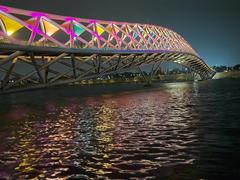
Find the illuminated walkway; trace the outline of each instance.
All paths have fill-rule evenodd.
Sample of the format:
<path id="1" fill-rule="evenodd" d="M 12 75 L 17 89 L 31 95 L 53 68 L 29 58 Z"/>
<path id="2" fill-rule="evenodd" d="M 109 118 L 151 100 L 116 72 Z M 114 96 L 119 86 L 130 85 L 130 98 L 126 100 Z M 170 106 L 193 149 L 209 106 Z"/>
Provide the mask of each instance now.
<path id="1" fill-rule="evenodd" d="M 29 89 L 53 86 L 63 84 L 67 84 L 85 79 L 94 78 L 128 69 L 138 68 L 143 65 L 150 64 L 157 65 L 154 67 L 160 67 L 162 62 L 171 62 L 179 64 L 189 68 L 197 74 L 202 79 L 211 79 L 215 73 L 201 58 L 182 36 L 169 29 L 153 25 L 122 22 L 114 22 L 91 19 L 86 19 L 55 15 L 0 6 L 0 80 L 1 92 L 9 92 L 21 89 Z"/>

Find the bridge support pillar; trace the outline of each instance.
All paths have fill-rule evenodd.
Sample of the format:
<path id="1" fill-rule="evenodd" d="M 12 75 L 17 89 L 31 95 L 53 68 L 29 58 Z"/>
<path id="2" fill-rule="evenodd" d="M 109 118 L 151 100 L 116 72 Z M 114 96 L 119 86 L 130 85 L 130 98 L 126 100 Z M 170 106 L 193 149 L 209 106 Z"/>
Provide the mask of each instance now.
<path id="1" fill-rule="evenodd" d="M 160 63 L 156 65 L 154 64 L 153 64 L 150 72 L 148 73 L 150 74 L 146 74 L 146 73 L 142 71 L 142 70 L 138 65 L 138 70 L 144 79 L 145 83 L 146 81 L 146 86 L 151 86 L 152 82 L 153 79 L 161 65 L 161 61 Z"/>
<path id="2" fill-rule="evenodd" d="M 73 76 L 75 80 L 77 76 L 76 70 L 75 61 L 75 59 L 74 54 L 71 54 L 71 60 L 73 72 Z"/>
<path id="3" fill-rule="evenodd" d="M 45 84 L 48 83 L 48 76 L 49 70 L 47 66 L 44 70 L 44 82 Z M 50 58 L 46 59 L 48 60 L 46 62 L 44 56 L 42 56 L 42 60 L 44 61 L 44 65 L 46 65 L 50 60 Z"/>

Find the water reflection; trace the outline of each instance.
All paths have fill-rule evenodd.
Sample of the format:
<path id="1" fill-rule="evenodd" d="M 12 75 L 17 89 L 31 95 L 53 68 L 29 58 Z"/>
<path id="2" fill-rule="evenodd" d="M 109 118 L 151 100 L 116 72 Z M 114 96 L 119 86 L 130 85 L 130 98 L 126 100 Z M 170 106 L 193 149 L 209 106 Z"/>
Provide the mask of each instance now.
<path id="1" fill-rule="evenodd" d="M 43 179 L 48 178 L 75 178 L 79 179 L 98 178 L 163 178 L 170 177 L 175 178 L 176 174 L 181 177 L 186 177 L 191 173 L 191 177 L 200 178 L 201 176 L 191 169 L 199 160 L 199 144 L 201 132 L 198 127 L 200 122 L 201 117 L 198 112 L 197 103 L 199 106 L 199 89 L 198 84 L 193 84 L 184 83 L 180 84 L 168 84 L 166 88 L 153 90 L 97 96 L 80 98 L 76 97 L 66 98 L 60 102 L 52 100 L 47 101 L 42 104 L 18 106 L 14 106 L 0 117 L 4 119 L 0 128 L 0 137 L 5 140 L 0 143 L 0 178 L 26 179 L 33 178 Z M 181 170 L 185 167 L 192 167 L 184 170 Z"/>

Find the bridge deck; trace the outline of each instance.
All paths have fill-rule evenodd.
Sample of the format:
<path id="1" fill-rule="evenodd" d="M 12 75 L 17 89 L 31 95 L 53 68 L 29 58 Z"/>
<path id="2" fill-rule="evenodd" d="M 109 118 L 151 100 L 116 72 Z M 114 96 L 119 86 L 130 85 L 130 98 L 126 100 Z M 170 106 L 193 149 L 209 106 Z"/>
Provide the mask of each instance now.
<path id="1" fill-rule="evenodd" d="M 54 47 L 48 46 L 50 47 L 44 46 L 21 45 L 11 44 L 1 43 L 0 41 L 0 46 L 1 54 L 9 55 L 14 52 L 16 51 L 33 52 L 37 55 L 49 55 L 49 56 L 53 55 L 54 56 L 59 54 L 60 53 L 74 54 L 77 55 L 82 56 L 86 55 L 86 56 L 94 54 L 104 55 L 107 56 L 111 56 L 115 54 L 127 55 L 132 54 L 142 54 L 149 53 L 147 54 L 155 53 L 159 53 L 157 54 L 164 53 L 182 53 L 198 57 L 194 54 L 186 52 L 175 51 L 165 50 L 136 50 L 132 49 L 126 50 L 106 49 L 86 48 L 82 49 L 78 48 L 72 48 Z"/>

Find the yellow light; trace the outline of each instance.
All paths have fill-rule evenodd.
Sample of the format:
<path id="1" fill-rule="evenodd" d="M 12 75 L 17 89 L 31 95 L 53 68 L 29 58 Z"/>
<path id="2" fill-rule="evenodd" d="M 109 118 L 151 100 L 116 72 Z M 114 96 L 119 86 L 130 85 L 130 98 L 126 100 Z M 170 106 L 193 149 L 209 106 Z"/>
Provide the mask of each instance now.
<path id="1" fill-rule="evenodd" d="M 1 20 L 4 24 L 6 31 L 7 35 L 9 36 L 11 35 L 20 29 L 23 28 L 23 25 L 18 22 L 14 19 L 8 17 L 2 14 L 0 14 L 0 18 Z"/>
<path id="2" fill-rule="evenodd" d="M 97 25 L 97 31 L 98 35 L 100 35 L 104 33 L 104 29 L 99 25 Z"/>
<path id="3" fill-rule="evenodd" d="M 7 35 L 10 36 L 15 32 L 10 30 L 8 32 L 7 30 Z"/>
<path id="4" fill-rule="evenodd" d="M 59 30 L 59 28 L 47 21 L 43 19 L 43 23 L 45 28 L 45 31 L 48 36 L 52 36 L 53 34 Z"/>
<path id="5" fill-rule="evenodd" d="M 53 35 L 52 34 L 52 32 L 47 32 L 46 34 L 49 36 Z"/>

